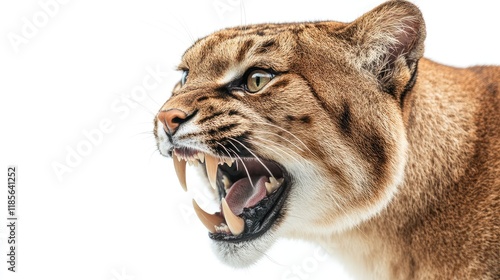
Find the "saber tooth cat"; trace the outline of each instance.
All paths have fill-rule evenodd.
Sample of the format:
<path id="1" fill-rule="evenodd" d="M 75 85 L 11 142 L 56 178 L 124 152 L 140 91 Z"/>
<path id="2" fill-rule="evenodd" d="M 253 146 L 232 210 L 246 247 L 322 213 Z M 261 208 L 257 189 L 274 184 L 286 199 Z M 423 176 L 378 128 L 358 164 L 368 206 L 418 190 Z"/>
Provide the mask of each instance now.
<path id="1" fill-rule="evenodd" d="M 185 52 L 178 67 L 183 76 L 154 119 L 154 132 L 160 154 L 172 158 L 182 188 L 190 188 L 186 176 L 186 162 L 198 169 L 219 206 L 218 211 L 207 211 L 193 201 L 195 212 L 206 227 L 216 255 L 230 266 L 243 267 L 256 262 L 277 239 L 282 237 L 306 240 L 319 244 L 343 262 L 356 279 L 500 279 L 500 67 L 490 66 L 456 68 L 439 64 L 423 58 L 426 30 L 423 16 L 415 5 L 405 1 L 388 1 L 350 23 L 327 21 L 316 22 L 248 25 L 221 30 L 199 40 Z"/>

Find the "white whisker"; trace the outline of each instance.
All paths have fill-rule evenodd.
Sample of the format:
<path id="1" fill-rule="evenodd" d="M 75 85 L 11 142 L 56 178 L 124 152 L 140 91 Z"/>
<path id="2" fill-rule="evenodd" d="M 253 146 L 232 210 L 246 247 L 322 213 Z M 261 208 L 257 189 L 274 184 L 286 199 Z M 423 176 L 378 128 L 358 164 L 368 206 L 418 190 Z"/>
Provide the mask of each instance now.
<path id="1" fill-rule="evenodd" d="M 235 144 L 230 141 L 228 141 L 236 150 L 237 152 L 241 153 L 241 152 L 237 147 Z"/>
<path id="2" fill-rule="evenodd" d="M 286 152 L 284 149 L 286 149 L 294 153 L 300 157 L 300 155 L 288 147 L 287 147 L 268 139 L 257 137 L 259 136 L 252 136 L 252 138 L 255 138 L 261 141 L 269 143 L 274 148 L 279 150 L 284 154 L 285 154 L 296 162 L 301 166 L 305 168 L 305 165 L 301 162 L 294 156 Z M 266 148 L 272 151 L 281 156 L 283 156 L 282 155 L 275 151 L 270 147 L 267 147 L 263 142 L 263 146 L 262 147 Z"/>
<path id="3" fill-rule="evenodd" d="M 151 153 L 149 157 L 148 162 L 149 163 L 151 162 L 151 158 L 156 154 L 157 151 L 161 156 L 161 154 L 157 146 L 155 146 L 153 151 Z"/>
<path id="4" fill-rule="evenodd" d="M 253 189 L 254 188 L 255 188 L 252 181 L 248 170 L 244 162 L 238 154 L 235 154 L 240 160 L 246 172 L 248 178 Z M 230 141 L 232 140 L 228 140 L 228 142 L 234 146 L 236 149 L 236 146 Z"/>
<path id="5" fill-rule="evenodd" d="M 193 35 L 189 29 L 188 27 L 183 20 L 183 19 L 176 17 L 173 18 L 181 25 L 181 26 L 187 34 L 191 41 L 191 44 L 194 44 L 196 41 L 195 37 Z"/>
<path id="6" fill-rule="evenodd" d="M 157 113 L 152 111 L 141 103 L 136 101 L 132 98 L 128 99 L 130 100 L 138 105 L 146 112 L 150 114 L 155 117 L 156 117 Z"/>
<path id="7" fill-rule="evenodd" d="M 236 151 L 232 150 L 234 149 L 228 148 L 230 152 L 231 152 L 235 155 L 237 156 L 237 155 Z M 239 161 L 237 160 L 235 160 L 236 164 L 236 168 L 238 169 L 239 163 Z M 241 161 L 241 158 L 240 159 Z"/>
<path id="8" fill-rule="evenodd" d="M 246 12 L 244 2 L 243 0 L 240 0 L 240 4 L 241 18 L 241 25 L 247 27 L 249 26 L 246 23 Z"/>
<path id="9" fill-rule="evenodd" d="M 297 164 L 303 168 L 311 168 L 306 166 L 303 162 L 299 161 L 296 156 L 294 156 L 286 152 L 285 149 L 288 150 L 294 154 L 301 156 L 297 152 L 285 146 L 268 139 L 263 138 L 256 136 L 252 136 L 252 138 L 256 144 L 263 143 L 260 147 L 265 148 L 273 152 L 282 158 L 287 159 L 283 154 L 287 155 L 289 158 L 294 160 Z M 348 202 L 344 197 L 337 193 L 334 192 L 329 194 L 332 198 L 331 201 L 335 204 L 336 208 L 347 216 L 347 212 L 342 205 Z M 359 226 L 355 225 L 356 230 L 360 230 Z M 306 219 L 303 217 L 299 217 L 295 217 L 302 219 Z M 268 142 L 268 145 L 264 144 Z"/>
<path id="10" fill-rule="evenodd" d="M 216 140 L 217 145 L 221 146 L 225 151 L 227 153 L 231 160 L 234 160 L 227 148 L 219 142 L 217 141 Z"/>
<path id="11" fill-rule="evenodd" d="M 294 143 L 288 139 L 276 133 L 268 131 L 262 130 L 258 130 L 260 131 L 256 131 L 256 132 L 268 134 L 274 135 L 286 141 L 301 151 L 303 151 L 305 150 L 301 148 Z"/>
<path id="12" fill-rule="evenodd" d="M 270 175 L 271 177 L 275 177 L 274 176 L 270 170 L 268 168 L 255 153 L 254 153 L 245 145 L 239 141 L 235 139 L 230 137 L 229 139 L 235 141 L 242 146 L 256 158 L 259 162 L 266 170 Z"/>
<path id="13" fill-rule="evenodd" d="M 287 133 L 293 137 L 303 145 L 308 151 L 312 153 L 312 152 L 307 145 L 294 134 L 291 132 L 277 125 L 264 122 L 254 121 L 254 123 L 268 125 L 279 129 Z"/>
<path id="14" fill-rule="evenodd" d="M 131 136 L 137 137 L 135 136 L 140 136 L 144 135 L 151 136 L 153 135 L 154 137 L 154 131 L 150 130 L 142 132 L 138 132 Z"/>

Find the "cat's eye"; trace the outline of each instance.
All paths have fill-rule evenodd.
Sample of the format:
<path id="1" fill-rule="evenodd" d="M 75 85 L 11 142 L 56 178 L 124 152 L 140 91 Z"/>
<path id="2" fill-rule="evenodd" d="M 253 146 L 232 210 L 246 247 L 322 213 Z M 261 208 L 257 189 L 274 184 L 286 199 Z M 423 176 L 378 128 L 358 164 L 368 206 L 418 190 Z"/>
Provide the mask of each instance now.
<path id="1" fill-rule="evenodd" d="M 261 69 L 257 69 L 252 71 L 247 75 L 246 82 L 245 86 L 247 91 L 251 93 L 254 93 L 260 90 L 267 84 L 271 81 L 274 76 L 273 74 Z"/>
<path id="2" fill-rule="evenodd" d="M 189 72 L 188 70 L 184 70 L 182 74 L 181 81 L 181 86 L 182 86 L 186 83 L 188 76 Z"/>

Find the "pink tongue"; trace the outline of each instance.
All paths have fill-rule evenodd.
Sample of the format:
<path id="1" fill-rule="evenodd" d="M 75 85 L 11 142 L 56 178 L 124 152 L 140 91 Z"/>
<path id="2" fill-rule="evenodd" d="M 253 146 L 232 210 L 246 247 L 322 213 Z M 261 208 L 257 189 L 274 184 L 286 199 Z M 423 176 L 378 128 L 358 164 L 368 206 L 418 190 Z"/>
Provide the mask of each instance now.
<path id="1" fill-rule="evenodd" d="M 243 212 L 243 208 L 247 208 L 252 207 L 264 198 L 266 197 L 266 191 L 265 184 L 268 180 L 266 176 L 262 176 L 257 178 L 253 178 L 253 187 L 248 178 L 241 179 L 234 183 L 229 190 L 225 198 L 229 207 L 234 214 L 237 215 L 241 214 Z"/>

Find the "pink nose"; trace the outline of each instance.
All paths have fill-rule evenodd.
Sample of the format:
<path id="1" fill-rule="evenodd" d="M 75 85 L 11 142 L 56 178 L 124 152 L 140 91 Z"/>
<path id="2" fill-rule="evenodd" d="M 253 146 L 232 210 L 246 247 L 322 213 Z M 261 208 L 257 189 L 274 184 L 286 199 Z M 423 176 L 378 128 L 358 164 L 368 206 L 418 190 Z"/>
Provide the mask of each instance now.
<path id="1" fill-rule="evenodd" d="M 182 123 L 186 120 L 187 116 L 187 114 L 180 110 L 176 109 L 171 109 L 166 111 L 162 111 L 158 113 L 157 118 L 159 120 L 163 123 L 165 129 L 170 135 L 174 134 L 177 129 L 181 123 Z"/>

